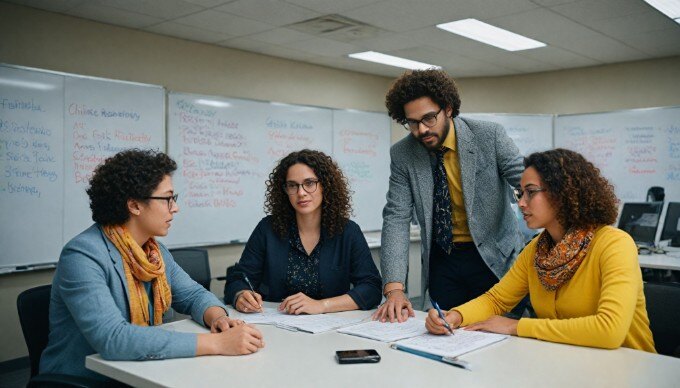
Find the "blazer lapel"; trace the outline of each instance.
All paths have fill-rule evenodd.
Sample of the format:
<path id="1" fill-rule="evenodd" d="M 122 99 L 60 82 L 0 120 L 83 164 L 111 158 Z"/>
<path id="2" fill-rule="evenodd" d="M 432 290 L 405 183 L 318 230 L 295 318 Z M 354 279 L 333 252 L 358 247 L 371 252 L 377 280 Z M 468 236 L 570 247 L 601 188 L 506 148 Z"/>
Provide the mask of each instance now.
<path id="1" fill-rule="evenodd" d="M 430 154 L 425 147 L 414 138 L 412 150 L 412 163 L 411 167 L 414 172 L 415 181 L 417 188 L 414 192 L 414 201 L 416 204 L 421 203 L 423 207 L 423 212 L 425 224 L 424 226 L 427 236 L 431 236 L 432 220 L 433 196 L 434 187 L 432 172 L 432 168 Z"/>
<path id="2" fill-rule="evenodd" d="M 475 191 L 475 182 L 476 162 L 478 149 L 474 141 L 474 135 L 468 126 L 464 121 L 457 117 L 454 121 L 458 151 L 463 193 L 467 215 L 471 216 L 474 203 Z"/>
<path id="3" fill-rule="evenodd" d="M 129 297 L 126 277 L 125 276 L 123 265 L 123 260 L 118 250 L 115 246 L 109 239 L 106 235 L 100 226 L 100 232 L 106 244 L 107 249 L 109 253 L 110 258 L 112 262 L 116 272 L 120 278 L 125 295 L 126 301 L 129 301 Z"/>

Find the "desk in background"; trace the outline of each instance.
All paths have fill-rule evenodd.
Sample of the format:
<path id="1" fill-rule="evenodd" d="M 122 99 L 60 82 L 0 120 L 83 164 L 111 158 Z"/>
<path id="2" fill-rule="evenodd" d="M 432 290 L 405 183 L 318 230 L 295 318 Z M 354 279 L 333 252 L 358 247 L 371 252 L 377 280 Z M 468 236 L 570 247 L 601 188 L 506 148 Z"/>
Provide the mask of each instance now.
<path id="1" fill-rule="evenodd" d="M 511 337 L 504 341 L 462 356 L 472 366 L 470 371 L 389 348 L 388 344 L 334 332 L 328 332 L 316 335 L 289 331 L 266 325 L 258 325 L 265 338 L 266 347 L 255 354 L 237 357 L 215 356 L 154 361 L 105 361 L 98 354 L 86 357 L 86 368 L 136 387 L 236 386 L 241 387 L 395 387 L 418 386 L 438 387 L 451 386 L 474 387 L 537 387 L 549 385 L 555 387 L 677 387 L 680 380 L 680 359 L 625 348 L 607 350 L 558 344 L 531 339 Z M 335 350 L 376 349 L 383 359 L 377 364 L 338 365 L 334 358 Z M 170 330 L 194 332 L 208 332 L 192 321 L 180 321 L 165 325 Z M 367 317 L 371 312 L 354 311 L 337 314 L 350 317 Z M 424 320 L 425 313 L 417 311 L 415 316 Z"/>
<path id="2" fill-rule="evenodd" d="M 641 267 L 646 268 L 662 269 L 669 270 L 680 271 L 680 252 L 675 252 L 671 255 L 667 254 L 649 254 L 651 255 L 639 254 L 638 259 Z"/>
<path id="3" fill-rule="evenodd" d="M 410 235 L 409 256 L 409 270 L 407 276 L 407 284 L 408 294 L 410 298 L 415 298 L 420 297 L 421 283 L 421 274 L 422 270 L 421 255 L 420 230 L 412 227 Z M 364 234 L 367 240 L 374 261 L 380 272 L 380 259 L 381 237 L 381 231 L 375 232 L 365 232 Z"/>

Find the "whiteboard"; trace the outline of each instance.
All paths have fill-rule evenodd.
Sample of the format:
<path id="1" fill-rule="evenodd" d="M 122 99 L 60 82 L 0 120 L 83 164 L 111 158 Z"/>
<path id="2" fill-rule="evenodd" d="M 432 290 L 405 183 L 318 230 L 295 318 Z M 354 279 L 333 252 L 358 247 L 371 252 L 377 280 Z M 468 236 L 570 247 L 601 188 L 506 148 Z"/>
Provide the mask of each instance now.
<path id="1" fill-rule="evenodd" d="M 507 134 L 514 142 L 519 149 L 523 156 L 527 156 L 532 153 L 548 150 L 553 148 L 553 115 L 510 114 L 494 113 L 461 113 L 461 117 L 494 122 L 503 126 Z"/>
<path id="2" fill-rule="evenodd" d="M 601 113 L 570 115 L 557 115 L 555 122 L 555 146 L 578 151 L 600 168 L 604 176 L 614 185 L 618 198 L 623 202 L 645 202 L 648 188 L 652 186 L 661 186 L 665 188 L 666 201 L 680 201 L 680 107 L 640 109 Z"/>
<path id="3" fill-rule="evenodd" d="M 31 263 L 55 262 L 63 245 L 61 224 L 63 200 L 63 76 L 9 67 L 0 66 L 0 212 L 1 216 L 0 229 L 0 267 L 14 267 Z"/>
<path id="4" fill-rule="evenodd" d="M 291 152 L 305 148 L 316 149 L 332 155 L 332 113 L 330 109 L 227 98 L 176 93 L 168 93 L 168 152 L 179 164 L 173 180 L 176 190 L 180 195 L 178 202 L 180 209 L 169 235 L 163 239 L 169 246 L 212 245 L 247 240 L 260 219 L 265 215 L 263 208 L 266 187 L 265 183 L 276 162 Z"/>
<path id="5" fill-rule="evenodd" d="M 0 181 L 0 211 L 2 215 L 0 226 L 0 272 L 56 262 L 65 243 L 92 223 L 88 199 L 84 189 L 94 167 L 113 153 L 126 148 L 153 148 L 163 150 L 165 142 L 164 88 L 157 86 L 107 80 L 5 65 L 0 65 Z"/>
<path id="6" fill-rule="evenodd" d="M 333 115 L 333 155 L 348 179 L 353 193 L 352 198 L 354 213 L 354 219 L 364 231 L 371 231 L 380 230 L 382 226 L 382 210 L 386 202 L 386 194 L 388 190 L 390 158 L 389 154 L 390 142 L 390 121 L 388 116 L 384 114 L 351 110 L 334 110 Z"/>

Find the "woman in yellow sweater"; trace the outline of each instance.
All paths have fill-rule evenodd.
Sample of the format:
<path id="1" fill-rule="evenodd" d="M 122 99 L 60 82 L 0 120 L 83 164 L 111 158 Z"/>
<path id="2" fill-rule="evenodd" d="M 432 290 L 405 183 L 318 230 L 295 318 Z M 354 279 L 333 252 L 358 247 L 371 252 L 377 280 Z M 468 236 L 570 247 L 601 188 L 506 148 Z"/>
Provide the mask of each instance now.
<path id="1" fill-rule="evenodd" d="M 510 270 L 498 283 L 482 296 L 448 311 L 445 319 L 453 328 L 466 325 L 466 330 L 477 330 L 535 338 L 553 342 L 612 349 L 621 346 L 651 352 L 655 350 L 646 310 L 641 271 L 638 263 L 635 243 L 628 234 L 609 225 L 616 220 L 617 202 L 612 185 L 603 177 L 595 166 L 578 153 L 563 149 L 556 149 L 531 155 L 525 159 L 525 170 L 521 179 L 521 188 L 514 191 L 528 228 L 544 228 L 543 232 L 528 244 L 520 254 Z M 516 320 L 500 316 L 512 309 L 528 292 L 537 317 Z M 434 334 L 444 334 L 448 332 L 435 310 L 430 310 L 426 322 L 427 330 Z"/>

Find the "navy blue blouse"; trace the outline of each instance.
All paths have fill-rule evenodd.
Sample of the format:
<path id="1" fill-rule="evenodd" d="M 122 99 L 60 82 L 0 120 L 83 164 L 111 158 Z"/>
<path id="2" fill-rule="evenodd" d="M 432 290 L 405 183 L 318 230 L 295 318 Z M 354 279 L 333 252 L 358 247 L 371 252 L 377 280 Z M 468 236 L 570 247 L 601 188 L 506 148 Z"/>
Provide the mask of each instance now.
<path id="1" fill-rule="evenodd" d="M 328 298 L 348 294 L 362 310 L 372 309 L 379 303 L 382 297 L 381 291 L 382 281 L 371 255 L 365 238 L 358 225 L 350 220 L 345 226 L 342 233 L 331 238 L 322 233 L 321 241 L 314 250 L 318 250 L 318 270 L 319 292 L 317 296 L 307 295 L 315 299 Z M 247 275 L 256 291 L 261 294 L 265 301 L 279 302 L 297 292 L 288 280 L 289 258 L 291 251 L 291 240 L 292 234 L 283 238 L 274 232 L 271 223 L 271 216 L 261 220 L 249 238 L 239 262 L 227 271 L 227 279 L 224 299 L 226 303 L 233 303 L 236 293 L 249 288 L 242 275 Z M 309 260 L 309 256 L 301 258 Z"/>

